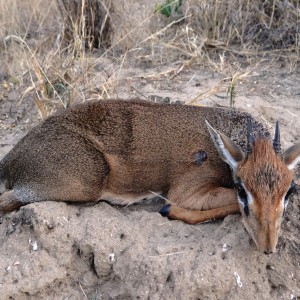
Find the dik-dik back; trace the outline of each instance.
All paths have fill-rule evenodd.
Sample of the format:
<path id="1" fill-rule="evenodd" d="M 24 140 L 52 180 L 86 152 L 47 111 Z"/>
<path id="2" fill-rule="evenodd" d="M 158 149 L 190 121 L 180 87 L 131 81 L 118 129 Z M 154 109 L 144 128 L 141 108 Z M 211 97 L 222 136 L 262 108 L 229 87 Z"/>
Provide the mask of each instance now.
<path id="1" fill-rule="evenodd" d="M 259 248 L 268 252 L 275 251 L 282 215 L 286 202 L 281 200 L 289 196 L 293 178 L 289 168 L 296 165 L 300 156 L 300 146 L 296 145 L 283 155 L 275 152 L 267 131 L 247 114 L 224 109 L 175 105 L 162 105 L 139 101 L 110 100 L 83 104 L 68 110 L 61 111 L 52 116 L 31 131 L 5 156 L 0 165 L 0 180 L 6 191 L 0 196 L 0 210 L 9 211 L 29 203 L 46 200 L 65 201 L 97 201 L 101 199 L 120 204 L 128 204 L 164 192 L 172 204 L 164 207 L 161 211 L 162 215 L 192 223 L 197 223 L 241 210 L 244 222 Z M 251 139 L 247 141 L 247 125 L 250 119 L 252 126 L 250 134 Z M 212 125 L 205 125 L 205 119 Z"/>

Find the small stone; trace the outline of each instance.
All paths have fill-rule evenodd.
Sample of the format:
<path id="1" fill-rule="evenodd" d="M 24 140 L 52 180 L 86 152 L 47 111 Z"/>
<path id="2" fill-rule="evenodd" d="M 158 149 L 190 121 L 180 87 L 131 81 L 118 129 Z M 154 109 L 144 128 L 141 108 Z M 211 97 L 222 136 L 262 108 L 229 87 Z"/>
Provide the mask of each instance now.
<path id="1" fill-rule="evenodd" d="M 113 262 L 111 263 L 115 262 L 115 255 L 116 254 L 112 253 L 110 255 L 109 253 L 109 258 L 110 262 Z"/>
<path id="2" fill-rule="evenodd" d="M 38 247 L 37 244 L 37 242 L 30 239 L 29 238 L 29 243 L 31 247 L 31 250 L 36 251 Z"/>
<path id="3" fill-rule="evenodd" d="M 225 252 L 231 249 L 231 246 L 228 244 L 224 243 L 222 249 L 223 252 Z"/>
<path id="4" fill-rule="evenodd" d="M 5 268 L 5 270 L 8 274 L 11 270 L 11 266 L 9 266 Z"/>

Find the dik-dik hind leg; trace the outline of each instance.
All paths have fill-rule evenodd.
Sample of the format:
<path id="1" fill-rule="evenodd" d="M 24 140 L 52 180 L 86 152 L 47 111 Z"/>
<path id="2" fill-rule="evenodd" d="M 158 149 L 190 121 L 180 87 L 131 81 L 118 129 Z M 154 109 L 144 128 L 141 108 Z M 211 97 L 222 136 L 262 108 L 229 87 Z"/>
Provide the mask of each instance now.
<path id="1" fill-rule="evenodd" d="M 161 209 L 160 212 L 163 216 L 173 219 L 181 220 L 187 223 L 191 224 L 195 224 L 215 219 L 224 217 L 230 214 L 236 213 L 240 212 L 239 207 L 237 200 L 236 192 L 232 189 L 223 188 L 219 187 L 203 195 L 197 195 L 197 194 L 190 197 L 184 202 L 182 203 L 183 207 L 176 205 L 172 205 L 168 204 Z M 198 196 L 198 200 L 196 197 Z"/>

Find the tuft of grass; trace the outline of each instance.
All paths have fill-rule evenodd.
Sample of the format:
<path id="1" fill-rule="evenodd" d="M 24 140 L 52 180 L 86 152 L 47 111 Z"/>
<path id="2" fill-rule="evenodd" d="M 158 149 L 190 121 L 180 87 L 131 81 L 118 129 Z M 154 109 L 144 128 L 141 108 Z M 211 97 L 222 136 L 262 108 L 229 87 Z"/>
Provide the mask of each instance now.
<path id="1" fill-rule="evenodd" d="M 299 26 L 300 6 L 299 1 L 295 0 L 281 1 L 282 0 L 266 1 L 259 1 L 239 0 L 225 1 L 211 0 L 201 1 L 201 4 L 194 0 L 187 0 L 187 9 L 193 12 L 193 16 L 189 21 L 193 28 L 197 28 L 201 36 L 205 36 L 209 40 L 222 42 L 227 46 L 240 46 L 244 49 L 254 49 L 268 51 L 268 50 L 281 49 L 289 47 L 298 47 L 297 42 L 299 38 Z"/>
<path id="2" fill-rule="evenodd" d="M 167 17 L 169 17 L 172 15 L 176 14 L 180 16 L 182 16 L 182 8 L 183 0 L 165 0 L 165 3 L 161 4 L 155 3 L 155 7 L 154 12 L 159 12 L 163 15 Z"/>
<path id="3" fill-rule="evenodd" d="M 94 48 L 108 47 L 110 44 L 110 15 L 112 11 L 112 1 L 84 0 L 76 1 L 78 0 L 57 0 L 57 5 L 63 21 L 63 38 L 64 46 L 67 47 L 71 46 L 70 48 L 75 56 L 84 53 L 86 49 L 92 50 Z"/>
<path id="4" fill-rule="evenodd" d="M 229 103 L 231 108 L 234 108 L 235 106 L 235 98 L 237 94 L 237 84 L 242 81 L 249 76 L 250 72 L 251 71 L 247 71 L 245 72 L 236 72 L 233 76 L 229 78 L 229 81 L 227 91 L 227 95 L 229 98 Z"/>

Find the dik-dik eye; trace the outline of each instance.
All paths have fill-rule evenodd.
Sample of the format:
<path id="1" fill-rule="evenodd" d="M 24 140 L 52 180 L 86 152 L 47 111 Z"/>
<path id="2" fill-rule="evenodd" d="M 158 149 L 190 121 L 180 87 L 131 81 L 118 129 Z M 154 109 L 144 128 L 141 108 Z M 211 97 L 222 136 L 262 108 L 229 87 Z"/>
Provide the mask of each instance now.
<path id="1" fill-rule="evenodd" d="M 296 191 L 296 183 L 295 185 L 294 181 L 292 181 L 291 185 L 288 191 L 285 196 L 284 201 L 284 202 L 285 208 L 287 204 L 290 196 L 292 194 Z"/>
<path id="2" fill-rule="evenodd" d="M 236 183 L 235 185 L 235 189 L 236 189 L 238 194 L 238 198 L 244 209 L 244 212 L 246 216 L 249 216 L 249 212 L 248 199 L 246 191 L 244 187 L 241 183 Z"/>

